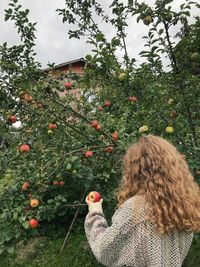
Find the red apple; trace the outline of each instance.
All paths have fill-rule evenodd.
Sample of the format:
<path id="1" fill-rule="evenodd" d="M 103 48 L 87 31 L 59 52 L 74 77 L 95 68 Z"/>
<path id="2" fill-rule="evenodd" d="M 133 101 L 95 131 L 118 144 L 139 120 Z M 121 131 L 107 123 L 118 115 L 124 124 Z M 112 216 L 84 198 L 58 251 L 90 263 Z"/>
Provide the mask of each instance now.
<path id="1" fill-rule="evenodd" d="M 8 118 L 8 119 L 11 123 L 15 123 L 17 120 L 17 116 L 15 115 L 10 115 Z"/>
<path id="2" fill-rule="evenodd" d="M 99 124 L 96 126 L 96 130 L 99 131 L 101 129 L 101 125 Z"/>
<path id="3" fill-rule="evenodd" d="M 172 118 L 176 118 L 177 116 L 177 112 L 175 110 L 171 112 L 170 115 Z"/>
<path id="4" fill-rule="evenodd" d="M 99 202 L 102 197 L 101 196 L 98 192 L 94 191 L 93 191 L 89 193 L 87 197 L 87 200 L 94 203 L 95 202 Z"/>
<path id="5" fill-rule="evenodd" d="M 64 85 L 67 89 L 70 89 L 72 86 L 72 82 L 65 82 Z"/>
<path id="6" fill-rule="evenodd" d="M 118 140 L 118 132 L 116 130 L 112 135 L 112 139 L 115 141 Z"/>
<path id="7" fill-rule="evenodd" d="M 23 191 L 29 190 L 27 189 L 30 187 L 30 183 L 28 182 L 24 182 L 24 183 L 21 188 Z"/>
<path id="8" fill-rule="evenodd" d="M 64 186 L 65 182 L 63 181 L 61 181 L 59 182 L 60 186 Z"/>
<path id="9" fill-rule="evenodd" d="M 99 124 L 97 120 L 92 120 L 94 121 L 91 121 L 90 125 L 94 128 L 96 128 L 98 125 Z"/>
<path id="10" fill-rule="evenodd" d="M 111 153 L 113 152 L 114 148 L 111 146 L 107 147 L 105 149 L 106 152 Z"/>
<path id="11" fill-rule="evenodd" d="M 27 144 L 23 144 L 19 147 L 19 151 L 22 152 L 29 152 L 30 150 L 30 146 Z"/>
<path id="12" fill-rule="evenodd" d="M 29 225 L 32 229 L 37 228 L 39 223 L 37 219 L 31 218 L 33 219 L 31 219 L 28 221 Z"/>
<path id="13" fill-rule="evenodd" d="M 48 129 L 52 129 L 50 130 L 55 129 L 57 128 L 57 124 L 53 123 L 51 123 L 48 125 Z"/>
<path id="14" fill-rule="evenodd" d="M 136 102 L 137 100 L 138 99 L 134 96 L 129 96 L 128 99 L 128 101 L 132 102 Z"/>
<path id="15" fill-rule="evenodd" d="M 31 103 L 33 101 L 33 97 L 27 94 L 26 93 L 23 99 L 28 103 Z"/>
<path id="16" fill-rule="evenodd" d="M 92 157 L 93 155 L 93 151 L 86 151 L 85 154 L 86 157 Z"/>
<path id="17" fill-rule="evenodd" d="M 111 105 L 109 101 L 107 101 L 104 103 L 104 107 L 109 107 Z"/>

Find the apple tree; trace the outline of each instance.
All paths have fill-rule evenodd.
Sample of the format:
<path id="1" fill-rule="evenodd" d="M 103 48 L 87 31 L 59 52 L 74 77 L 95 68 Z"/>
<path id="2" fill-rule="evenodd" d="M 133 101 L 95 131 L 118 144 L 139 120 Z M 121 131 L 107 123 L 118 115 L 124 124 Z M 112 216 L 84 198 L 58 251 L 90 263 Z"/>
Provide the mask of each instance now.
<path id="1" fill-rule="evenodd" d="M 150 133 L 169 139 L 186 155 L 196 179 L 199 180 L 200 169 L 199 158 L 200 127 L 199 129 L 200 86 L 198 65 L 199 51 L 199 36 L 195 33 L 199 26 L 199 19 L 190 27 L 187 22 L 192 6 L 200 7 L 196 2 L 180 4 L 180 12 L 175 12 L 172 8 L 170 0 L 156 1 L 154 7 L 135 1 L 111 1 L 110 6 L 113 16 L 107 15 L 99 1 L 92 0 L 74 1 L 65 1 L 66 8 L 57 10 L 64 23 L 73 24 L 73 28 L 68 33 L 70 38 L 80 39 L 84 35 L 94 48 L 91 54 L 86 56 L 86 64 L 83 77 L 71 72 L 54 77 L 51 72 L 45 73 L 35 58 L 34 46 L 36 23 L 30 22 L 28 18 L 29 10 L 24 10 L 17 0 L 11 0 L 4 19 L 13 21 L 20 36 L 21 44 L 10 47 L 5 43 L 0 46 L 0 91 L 1 107 L 0 124 L 2 143 L 0 154 L 1 179 L 0 196 L 1 200 L 0 235 L 0 252 L 13 252 L 14 246 L 18 241 L 44 232 L 46 223 L 69 217 L 75 212 L 71 207 L 82 203 L 87 193 L 93 190 L 100 191 L 107 203 L 114 203 L 115 191 L 120 180 L 122 156 L 129 145 L 142 135 Z M 146 37 L 146 50 L 140 52 L 140 57 L 144 59 L 142 63 L 129 56 L 126 41 L 128 23 L 132 18 L 136 18 L 136 23 L 143 23 L 149 30 Z M 111 24 L 115 31 L 115 37 L 108 38 L 95 20 L 98 16 L 104 24 Z M 181 49 L 186 54 L 190 53 L 196 65 L 195 70 L 181 58 Z M 170 35 L 170 30 L 175 26 L 180 28 L 176 35 L 181 39 L 176 45 Z M 168 58 L 169 66 L 164 67 L 163 54 Z M 78 97 L 72 93 L 74 88 L 81 88 Z M 119 50 L 124 52 L 121 60 L 118 56 Z M 19 128 L 13 127 L 18 120 L 21 124 Z M 70 86 L 66 86 L 66 81 L 71 82 Z M 65 92 L 64 97 L 60 98 L 60 94 Z"/>

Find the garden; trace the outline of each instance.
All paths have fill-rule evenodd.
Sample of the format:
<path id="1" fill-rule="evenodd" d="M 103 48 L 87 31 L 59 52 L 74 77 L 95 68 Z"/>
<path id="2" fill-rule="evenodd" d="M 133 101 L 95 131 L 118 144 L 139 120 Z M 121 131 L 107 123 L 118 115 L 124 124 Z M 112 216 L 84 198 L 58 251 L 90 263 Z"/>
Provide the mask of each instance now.
<path id="1" fill-rule="evenodd" d="M 103 197 L 105 215 L 110 222 L 116 206 L 115 194 L 121 178 L 122 168 L 122 158 L 128 146 L 142 136 L 148 134 L 158 135 L 165 138 L 175 145 L 181 153 L 185 155 L 195 180 L 200 184 L 200 18 L 193 15 L 193 11 L 200 8 L 197 1 L 180 1 L 179 10 L 173 10 L 173 0 L 156 0 L 153 6 L 148 5 L 148 1 L 108 1 L 107 9 L 97 0 L 65 0 L 65 8 L 55 10 L 62 21 L 69 26 L 68 36 L 76 41 L 78 46 L 79 39 L 84 38 L 93 48 L 90 54 L 85 55 L 85 67 L 82 76 L 72 72 L 54 74 L 54 64 L 49 64 L 49 71 L 45 72 L 36 60 L 35 45 L 37 23 L 29 20 L 29 9 L 24 9 L 19 0 L 10 0 L 5 11 L 5 23 L 12 22 L 21 40 L 20 44 L 11 46 L 7 43 L 0 44 L 0 170 L 0 267 L 25 266 L 62 267 L 66 266 L 81 267 L 99 266 L 91 252 L 84 233 L 84 219 L 87 213 L 85 198 L 90 191 L 99 191 Z M 136 58 L 130 56 L 126 41 L 129 24 L 134 28 L 143 23 L 148 30 L 148 34 L 142 38 L 145 45 Z M 200 233 L 195 233 L 192 245 L 182 267 L 200 267 Z M 104 32 L 106 25 L 113 25 L 113 36 L 107 36 Z M 72 92 L 79 87 L 78 96 Z M 15 127 L 15 122 L 20 122 L 20 127 Z M 193 23 L 188 22 L 193 16 Z M 94 22 L 97 18 L 101 23 Z M 105 13 L 109 8 L 110 14 Z"/>

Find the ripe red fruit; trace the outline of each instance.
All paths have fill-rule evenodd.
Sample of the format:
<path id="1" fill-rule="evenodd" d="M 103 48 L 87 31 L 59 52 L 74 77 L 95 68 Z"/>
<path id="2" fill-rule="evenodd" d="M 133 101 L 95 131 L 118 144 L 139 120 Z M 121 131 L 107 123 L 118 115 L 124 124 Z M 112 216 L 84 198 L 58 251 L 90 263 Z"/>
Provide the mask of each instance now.
<path id="1" fill-rule="evenodd" d="M 19 148 L 19 151 L 22 152 L 29 152 L 30 150 L 30 146 L 26 144 L 22 144 Z"/>
<path id="2" fill-rule="evenodd" d="M 99 202 L 102 197 L 101 196 L 98 192 L 94 191 L 93 191 L 89 193 L 87 197 L 87 200 L 94 203 L 95 202 Z"/>
<path id="3" fill-rule="evenodd" d="M 103 111 L 103 107 L 99 107 L 98 109 L 99 111 Z"/>
<path id="4" fill-rule="evenodd" d="M 134 96 L 129 96 L 128 99 L 128 101 L 132 102 L 136 102 L 137 100 L 138 99 Z"/>
<path id="5" fill-rule="evenodd" d="M 32 199 L 30 202 L 30 206 L 33 208 L 35 208 L 39 206 L 39 204 L 40 204 L 38 199 Z"/>
<path id="6" fill-rule="evenodd" d="M 21 188 L 23 191 L 29 190 L 27 189 L 30 187 L 30 183 L 28 182 L 24 182 L 24 183 Z"/>
<path id="7" fill-rule="evenodd" d="M 176 118 L 177 116 L 177 115 L 176 111 L 172 111 L 170 114 L 170 115 L 172 118 Z"/>
<path id="8" fill-rule="evenodd" d="M 112 135 L 112 139 L 115 141 L 118 140 L 118 132 L 116 130 Z"/>
<path id="9" fill-rule="evenodd" d="M 15 123 L 17 120 L 17 119 L 16 115 L 10 115 L 8 118 L 8 119 L 11 123 Z"/>
<path id="10" fill-rule="evenodd" d="M 28 221 L 29 225 L 32 229 L 37 228 L 39 223 L 37 219 L 31 218 L 33 219 L 31 219 Z"/>
<path id="11" fill-rule="evenodd" d="M 85 154 L 86 157 L 92 157 L 93 155 L 93 151 L 86 151 Z"/>
<path id="12" fill-rule="evenodd" d="M 33 97 L 27 94 L 26 94 L 23 99 L 28 103 L 31 103 L 33 101 Z"/>
<path id="13" fill-rule="evenodd" d="M 61 181 L 59 182 L 60 186 L 64 186 L 65 182 L 63 181 Z"/>
<path id="14" fill-rule="evenodd" d="M 53 123 L 51 123 L 48 125 L 48 129 L 56 129 L 57 128 L 57 124 Z"/>
<path id="15" fill-rule="evenodd" d="M 111 153 L 112 153 L 114 149 L 111 145 L 110 147 L 106 147 L 105 150 L 106 152 Z"/>
<path id="16" fill-rule="evenodd" d="M 99 123 L 96 127 L 96 129 L 97 131 L 101 129 L 101 125 Z"/>
<path id="17" fill-rule="evenodd" d="M 97 120 L 92 120 L 94 121 L 91 121 L 90 125 L 94 128 L 96 128 L 99 124 Z"/>
<path id="18" fill-rule="evenodd" d="M 70 89 L 72 86 L 72 82 L 65 82 L 64 85 L 67 89 Z"/>
<path id="19" fill-rule="evenodd" d="M 111 105 L 109 101 L 107 101 L 104 103 L 104 107 L 109 107 Z"/>

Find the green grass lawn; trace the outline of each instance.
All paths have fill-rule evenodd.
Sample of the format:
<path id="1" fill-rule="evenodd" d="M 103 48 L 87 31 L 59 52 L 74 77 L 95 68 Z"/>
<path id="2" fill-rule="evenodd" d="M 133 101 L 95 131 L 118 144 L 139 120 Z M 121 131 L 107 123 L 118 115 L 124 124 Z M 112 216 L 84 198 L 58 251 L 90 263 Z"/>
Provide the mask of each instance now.
<path id="1" fill-rule="evenodd" d="M 50 228 L 46 237 L 39 237 L 33 238 L 28 241 L 26 245 L 22 244 L 18 246 L 15 254 L 11 256 L 4 256 L 0 257 L 0 267 L 19 267 L 17 266 L 26 267 L 92 267 L 102 267 L 102 265 L 98 264 L 91 252 L 84 233 L 83 226 L 83 221 L 81 218 L 74 226 L 73 230 L 71 233 L 66 246 L 61 256 L 59 253 L 67 231 L 68 226 L 60 228 Z M 200 239 L 198 239 L 198 243 L 194 238 L 193 244 L 184 263 L 183 267 L 200 267 Z"/>

